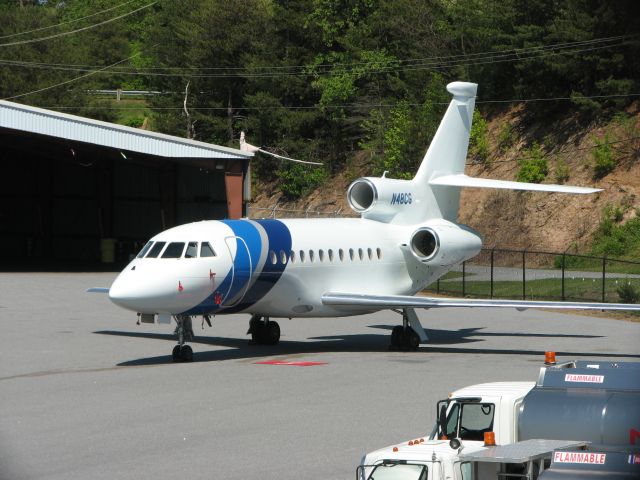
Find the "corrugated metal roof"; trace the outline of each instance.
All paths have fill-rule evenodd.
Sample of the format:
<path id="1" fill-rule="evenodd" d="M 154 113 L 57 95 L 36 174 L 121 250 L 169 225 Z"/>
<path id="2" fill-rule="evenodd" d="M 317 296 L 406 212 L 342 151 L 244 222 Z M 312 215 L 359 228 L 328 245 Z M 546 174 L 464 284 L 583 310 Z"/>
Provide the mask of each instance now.
<path id="1" fill-rule="evenodd" d="M 193 158 L 246 159 L 254 155 L 251 153 L 212 144 L 110 123 L 6 101 L 0 100 L 0 127 L 23 131 L 123 150 L 171 158 Z"/>

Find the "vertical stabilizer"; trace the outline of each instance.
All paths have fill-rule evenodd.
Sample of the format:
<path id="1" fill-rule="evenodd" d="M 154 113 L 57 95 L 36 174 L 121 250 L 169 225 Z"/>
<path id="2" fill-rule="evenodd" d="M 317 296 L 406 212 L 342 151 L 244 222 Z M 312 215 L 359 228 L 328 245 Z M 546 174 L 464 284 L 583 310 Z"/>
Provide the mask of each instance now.
<path id="1" fill-rule="evenodd" d="M 477 84 L 465 82 L 453 82 L 447 85 L 447 90 L 454 96 L 425 155 L 417 173 L 413 180 L 416 186 L 427 188 L 430 181 L 442 176 L 460 174 L 464 172 L 477 89 Z M 437 204 L 440 215 L 444 218 L 452 221 L 456 221 L 459 204 L 460 189 L 456 187 L 432 185 L 434 199 Z"/>

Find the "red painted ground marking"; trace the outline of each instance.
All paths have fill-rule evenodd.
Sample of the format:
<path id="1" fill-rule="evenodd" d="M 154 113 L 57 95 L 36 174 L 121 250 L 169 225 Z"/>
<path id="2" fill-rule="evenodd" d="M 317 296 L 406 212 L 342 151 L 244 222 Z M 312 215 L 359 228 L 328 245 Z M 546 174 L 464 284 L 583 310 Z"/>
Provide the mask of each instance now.
<path id="1" fill-rule="evenodd" d="M 271 360 L 267 361 L 254 362 L 254 364 L 267 365 L 275 365 L 296 366 L 305 367 L 309 366 L 313 366 L 326 365 L 328 362 L 321 362 L 299 361 L 286 361 Z"/>

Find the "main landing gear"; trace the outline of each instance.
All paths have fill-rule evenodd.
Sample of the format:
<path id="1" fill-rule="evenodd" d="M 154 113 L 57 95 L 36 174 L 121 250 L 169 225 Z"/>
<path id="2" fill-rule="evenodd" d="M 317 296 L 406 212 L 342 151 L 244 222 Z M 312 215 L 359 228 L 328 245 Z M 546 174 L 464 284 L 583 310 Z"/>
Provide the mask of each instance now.
<path id="1" fill-rule="evenodd" d="M 253 315 L 249 322 L 249 329 L 246 334 L 251 334 L 251 344 L 268 345 L 275 345 L 279 342 L 280 336 L 280 328 L 278 323 L 274 321 L 270 321 L 268 316 L 263 317 L 259 315 Z"/>
<path id="2" fill-rule="evenodd" d="M 174 333 L 178 336 L 178 344 L 173 348 L 172 357 L 174 362 L 193 362 L 193 351 L 191 347 L 185 344 L 187 342 L 193 341 L 194 335 L 191 316 L 187 315 L 175 315 L 174 318 L 177 325 Z"/>
<path id="3" fill-rule="evenodd" d="M 404 324 L 393 327 L 391 335 L 391 341 L 389 346 L 389 350 L 416 351 L 421 343 L 428 340 L 426 333 L 422 327 L 416 314 L 413 308 L 405 308 L 401 312 L 394 310 L 402 315 Z"/>

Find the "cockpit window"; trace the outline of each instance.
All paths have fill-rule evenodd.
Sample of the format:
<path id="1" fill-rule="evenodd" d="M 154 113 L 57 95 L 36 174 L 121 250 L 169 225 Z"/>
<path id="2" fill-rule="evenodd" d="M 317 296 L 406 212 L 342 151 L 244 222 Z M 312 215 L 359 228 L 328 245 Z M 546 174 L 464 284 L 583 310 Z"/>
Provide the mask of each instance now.
<path id="1" fill-rule="evenodd" d="M 217 256 L 215 252 L 209 243 L 210 242 L 203 242 L 201 245 L 200 252 L 200 256 L 203 257 L 210 257 Z"/>
<path id="2" fill-rule="evenodd" d="M 193 258 L 197 257 L 197 242 L 189 242 L 185 253 L 185 258 Z"/>
<path id="3" fill-rule="evenodd" d="M 147 255 L 146 258 L 157 258 L 160 253 L 164 247 L 166 243 L 167 242 L 156 242 L 153 246 L 150 251 Z"/>
<path id="4" fill-rule="evenodd" d="M 145 256 L 145 255 L 149 250 L 152 247 L 153 243 L 152 241 L 148 241 L 142 249 L 137 256 L 137 258 L 141 258 Z"/>
<path id="5" fill-rule="evenodd" d="M 185 242 L 171 242 L 168 246 L 162 255 L 162 258 L 180 258 L 185 246 Z"/>

